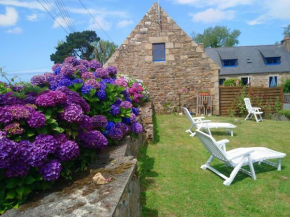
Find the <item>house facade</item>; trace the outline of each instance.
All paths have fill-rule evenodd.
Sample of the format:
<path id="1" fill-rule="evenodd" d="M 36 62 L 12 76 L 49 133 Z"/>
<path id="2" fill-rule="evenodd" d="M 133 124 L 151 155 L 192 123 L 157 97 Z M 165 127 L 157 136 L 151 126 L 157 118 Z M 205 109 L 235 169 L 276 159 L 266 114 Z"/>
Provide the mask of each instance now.
<path id="1" fill-rule="evenodd" d="M 283 81 L 290 77 L 290 38 L 286 38 L 278 45 L 268 45 L 248 46 L 232 47 L 210 48 L 205 49 L 205 51 L 214 61 L 220 67 L 219 78 L 219 85 L 222 85 L 225 80 L 231 78 L 240 78 L 246 86 L 249 82 L 252 86 L 275 87 L 281 85 Z"/>
<path id="2" fill-rule="evenodd" d="M 202 44 L 197 45 L 156 2 L 154 3 L 143 18 L 107 62 L 104 66 L 115 66 L 120 73 L 127 74 L 134 78 L 142 79 L 148 89 L 156 111 L 163 111 L 168 108 L 175 109 L 182 105 L 186 106 L 191 111 L 196 112 L 196 96 L 200 90 L 208 90 L 212 96 L 213 102 L 213 108 L 211 112 L 214 114 L 219 114 L 219 67 L 206 53 Z"/>

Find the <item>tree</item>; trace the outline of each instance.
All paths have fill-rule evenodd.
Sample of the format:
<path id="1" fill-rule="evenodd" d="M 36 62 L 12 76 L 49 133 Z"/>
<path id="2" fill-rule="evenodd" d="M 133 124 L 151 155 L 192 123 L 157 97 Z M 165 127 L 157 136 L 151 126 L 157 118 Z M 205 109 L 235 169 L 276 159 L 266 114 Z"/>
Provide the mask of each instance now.
<path id="1" fill-rule="evenodd" d="M 225 26 L 217 26 L 213 27 L 210 27 L 206 29 L 205 29 L 203 34 L 192 32 L 191 36 L 194 41 L 198 43 L 203 43 L 205 48 L 212 47 L 210 48 L 219 47 L 232 47 L 240 43 L 239 42 L 237 38 L 238 38 L 241 33 L 239 30 L 235 29 L 232 31 L 228 28 Z"/>
<path id="2" fill-rule="evenodd" d="M 289 23 L 287 27 L 284 27 L 284 32 L 283 33 L 284 37 L 290 37 L 290 25 Z"/>
<path id="3" fill-rule="evenodd" d="M 66 57 L 69 56 L 73 56 L 77 57 L 81 59 L 85 59 L 90 60 L 94 58 L 94 46 L 91 44 L 98 42 L 100 39 L 95 32 L 96 31 L 84 31 L 82 32 L 77 32 L 71 33 L 67 36 L 66 37 L 66 41 L 62 41 L 58 42 L 58 44 L 56 48 L 56 52 L 50 56 L 51 61 L 54 61 L 54 63 L 59 63 L 63 62 Z"/>
<path id="4" fill-rule="evenodd" d="M 108 41 L 101 40 L 101 41 L 93 43 L 93 44 L 95 48 L 94 52 L 97 59 L 102 65 L 106 63 L 107 61 L 116 50 L 119 47 L 115 43 Z"/>

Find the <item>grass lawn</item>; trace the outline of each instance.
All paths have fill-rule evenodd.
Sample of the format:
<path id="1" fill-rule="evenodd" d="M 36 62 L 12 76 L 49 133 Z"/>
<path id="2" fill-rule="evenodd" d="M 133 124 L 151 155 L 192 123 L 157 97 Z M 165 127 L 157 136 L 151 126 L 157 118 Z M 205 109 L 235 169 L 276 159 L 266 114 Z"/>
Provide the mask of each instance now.
<path id="1" fill-rule="evenodd" d="M 263 146 L 288 154 L 282 161 L 282 170 L 278 171 L 273 167 L 265 164 L 254 164 L 257 178 L 256 182 L 244 173 L 239 173 L 230 186 L 224 186 L 222 178 L 208 170 L 204 171 L 199 167 L 209 159 L 209 155 L 196 136 L 192 138 L 185 131 L 191 125 L 185 116 L 165 115 L 157 115 L 155 119 L 155 143 L 142 147 L 138 156 L 141 187 L 141 202 L 143 207 L 142 216 L 164 216 L 168 217 L 179 216 L 273 216 L 290 216 L 290 122 L 282 122 L 267 120 L 257 124 L 254 120 L 245 121 L 241 118 L 239 123 L 234 131 L 234 136 L 232 137 L 222 129 L 212 129 L 212 135 L 217 140 L 228 139 L 231 141 L 227 145 L 228 150 L 239 147 Z M 228 176 L 232 170 L 224 166 L 221 161 L 215 159 L 211 164 L 217 169 Z M 233 123 L 234 118 L 226 117 L 209 117 L 213 121 Z"/>

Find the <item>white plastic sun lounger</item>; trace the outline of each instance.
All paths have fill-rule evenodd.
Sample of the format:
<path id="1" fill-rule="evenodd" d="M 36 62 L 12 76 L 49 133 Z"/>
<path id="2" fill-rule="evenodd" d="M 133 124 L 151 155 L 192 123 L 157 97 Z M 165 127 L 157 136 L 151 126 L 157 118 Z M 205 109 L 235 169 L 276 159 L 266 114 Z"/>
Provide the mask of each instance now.
<path id="1" fill-rule="evenodd" d="M 285 158 L 286 154 L 262 147 L 240 148 L 234 149 L 226 152 L 226 144 L 230 141 L 226 139 L 220 141 L 216 141 L 213 137 L 198 130 L 197 129 L 196 133 L 199 139 L 211 155 L 206 163 L 200 167 L 205 170 L 209 169 L 221 177 L 226 180 L 222 183 L 228 187 L 232 182 L 239 171 L 240 171 L 250 176 L 256 181 L 256 176 L 254 168 L 253 163 L 257 162 L 261 163 L 261 162 L 277 167 L 278 170 L 281 170 L 281 158 Z M 229 177 L 227 177 L 209 165 L 214 158 L 216 158 L 224 162 L 226 166 L 230 166 L 234 168 L 232 172 Z M 267 159 L 278 159 L 278 163 L 273 163 Z M 242 166 L 248 166 L 250 167 L 250 171 L 243 169 Z"/>
<path id="2" fill-rule="evenodd" d="M 226 129 L 226 132 L 230 132 L 231 136 L 233 136 L 233 129 L 237 127 L 236 126 L 232 124 L 228 123 L 224 123 L 212 122 L 209 120 L 201 120 L 205 117 L 195 117 L 193 118 L 190 114 L 187 108 L 183 107 L 183 110 L 185 114 L 190 121 L 191 123 L 191 127 L 185 132 L 190 133 L 190 135 L 192 138 L 195 134 L 195 132 L 192 132 L 192 128 L 196 126 L 197 130 L 204 130 L 208 131 L 209 135 L 211 135 L 211 133 L 210 129 L 215 128 L 222 128 Z"/>
<path id="3" fill-rule="evenodd" d="M 244 100 L 248 114 L 246 118 L 244 119 L 246 120 L 250 119 L 254 116 L 256 120 L 256 122 L 264 121 L 263 120 L 261 115 L 264 113 L 262 112 L 260 107 L 252 107 L 251 102 L 249 98 L 244 98 Z"/>

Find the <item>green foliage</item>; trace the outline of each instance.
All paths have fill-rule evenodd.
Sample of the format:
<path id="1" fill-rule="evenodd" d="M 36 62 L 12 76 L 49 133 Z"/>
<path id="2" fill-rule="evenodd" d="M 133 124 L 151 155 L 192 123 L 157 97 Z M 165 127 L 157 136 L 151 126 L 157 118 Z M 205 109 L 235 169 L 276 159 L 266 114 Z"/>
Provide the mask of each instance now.
<path id="1" fill-rule="evenodd" d="M 232 103 L 229 112 L 230 116 L 233 117 L 236 115 L 236 109 L 238 109 L 239 115 L 240 116 L 246 115 L 245 114 L 247 110 L 244 102 L 244 98 L 249 96 L 248 95 L 246 92 L 246 87 L 244 86 L 240 92 L 236 97 Z"/>
<path id="2" fill-rule="evenodd" d="M 95 53 L 95 57 L 97 57 L 97 59 L 102 65 L 106 63 L 107 61 L 112 55 L 116 50 L 118 47 L 118 45 L 117 45 L 113 42 L 102 40 L 101 40 L 98 42 L 93 43 L 94 47 L 95 47 L 94 51 Z"/>
<path id="3" fill-rule="evenodd" d="M 56 52 L 50 56 L 51 61 L 54 61 L 54 63 L 62 63 L 66 57 L 71 56 L 79 57 L 81 59 L 85 59 L 90 60 L 94 58 L 94 45 L 93 47 L 91 43 L 98 42 L 100 39 L 95 32 L 96 31 L 84 31 L 82 32 L 77 32 L 71 33 L 67 36 L 66 37 L 66 41 L 62 43 L 59 43 L 57 47 L 56 48 Z"/>
<path id="4" fill-rule="evenodd" d="M 234 29 L 233 31 L 225 26 L 216 26 L 214 27 L 210 27 L 206 29 L 205 29 L 203 34 L 192 32 L 191 36 L 193 40 L 197 43 L 203 43 L 205 48 L 226 47 L 232 47 L 238 44 L 239 44 L 238 38 L 241 34 L 240 30 Z"/>
<path id="5" fill-rule="evenodd" d="M 283 83 L 283 92 L 286 93 L 290 93 L 290 79 L 286 79 Z"/>
<path id="6" fill-rule="evenodd" d="M 243 86 L 241 85 L 243 84 L 241 79 L 237 78 L 228 78 L 230 79 L 226 79 L 224 82 L 224 86 Z M 237 84 L 238 81 L 238 85 Z"/>
<path id="7" fill-rule="evenodd" d="M 279 113 L 280 115 L 284 115 L 288 118 L 290 119 L 290 110 L 280 110 Z"/>
<path id="8" fill-rule="evenodd" d="M 288 24 L 288 26 L 284 28 L 284 32 L 283 33 L 284 37 L 290 37 L 290 24 Z"/>

